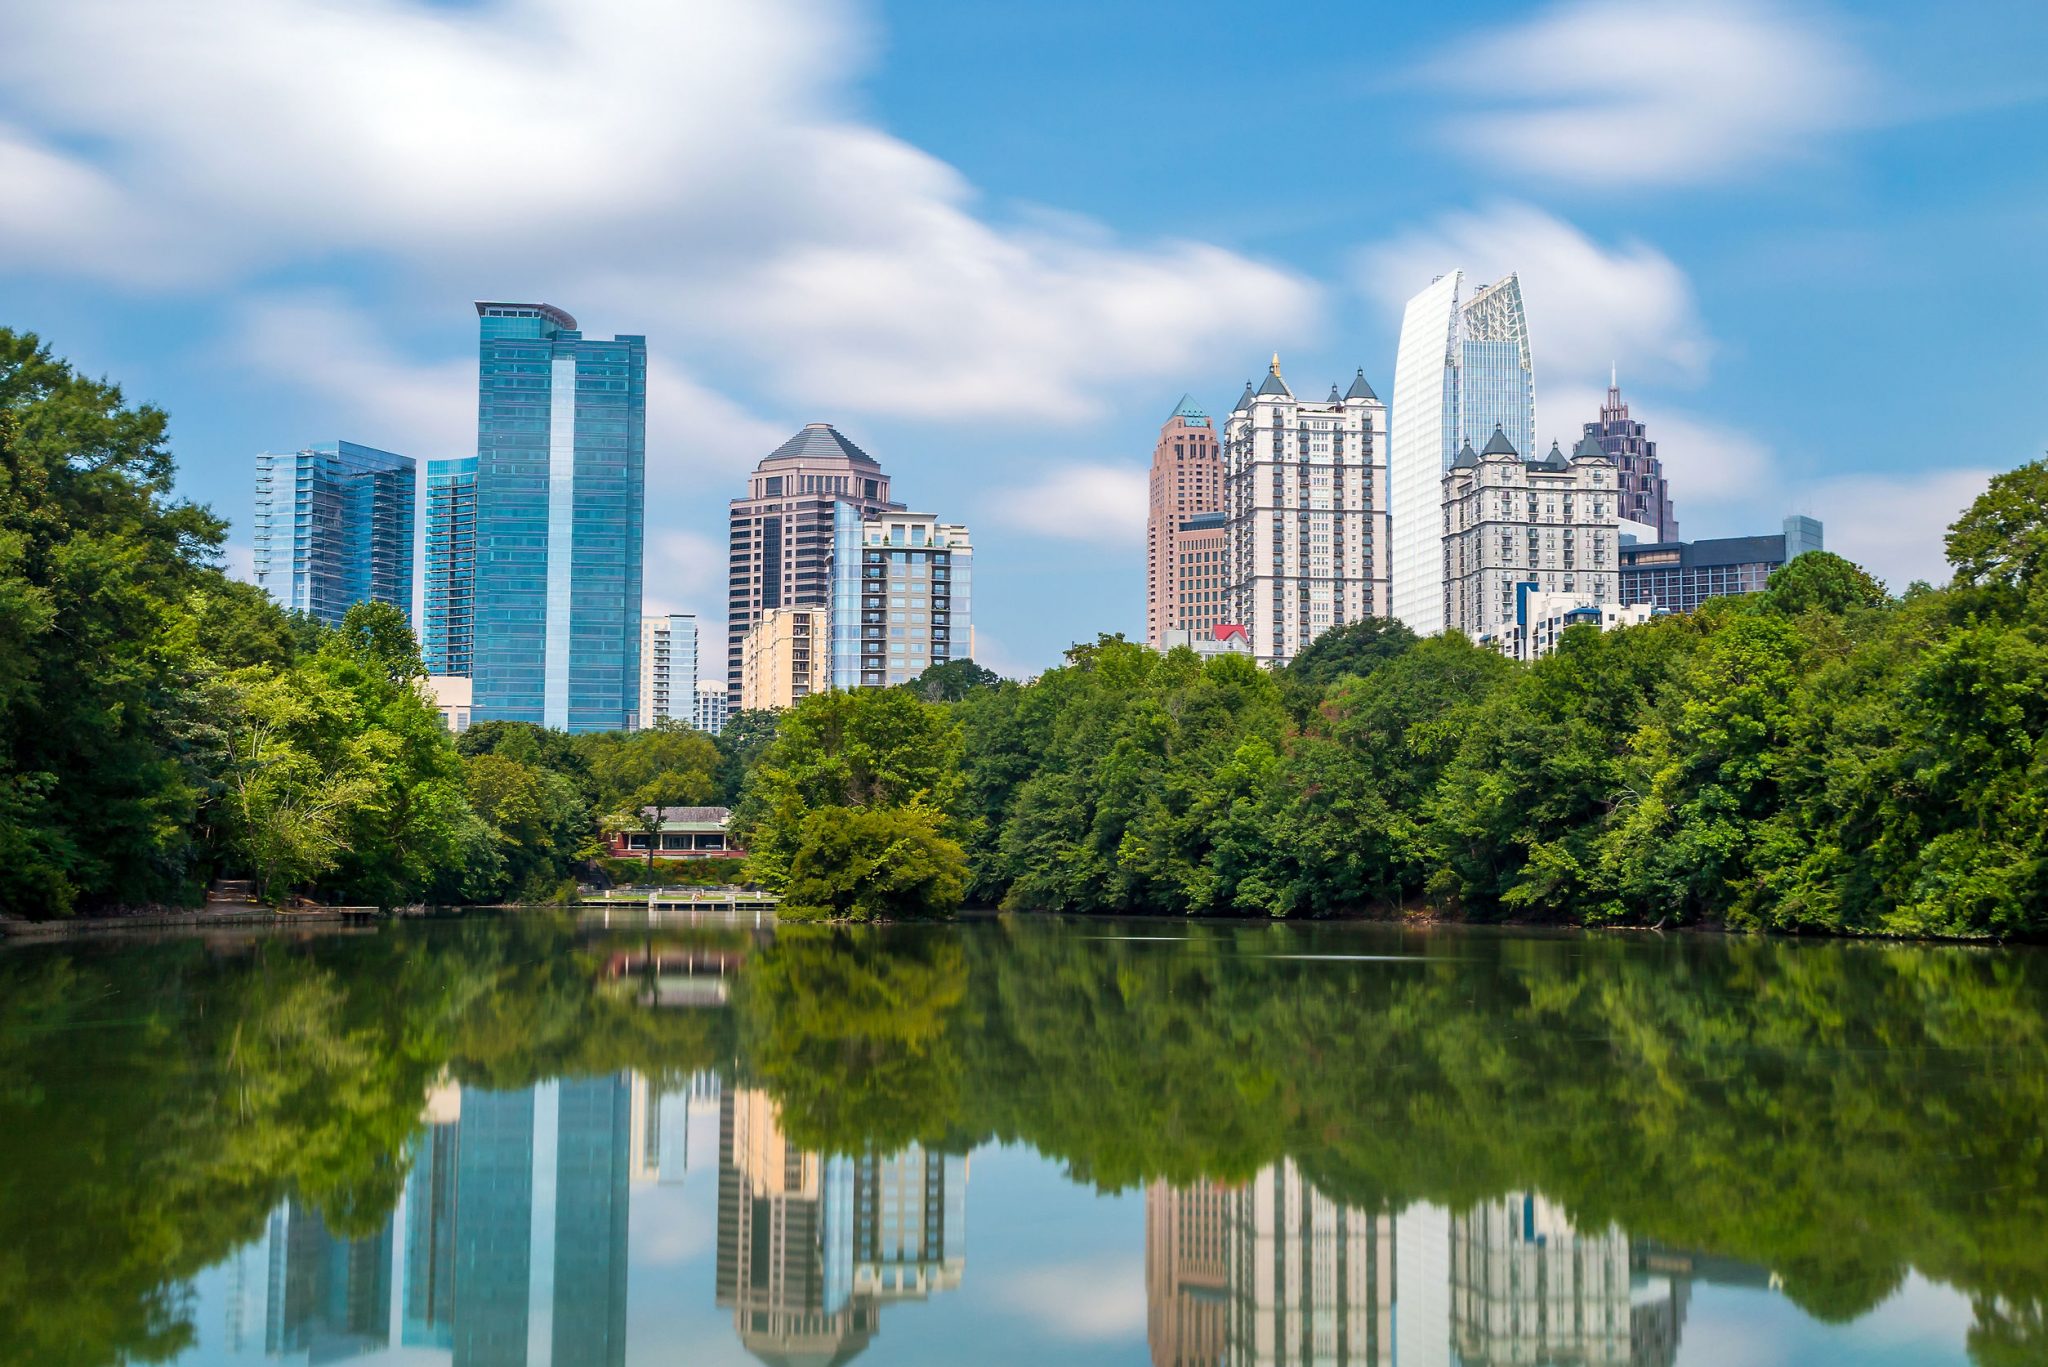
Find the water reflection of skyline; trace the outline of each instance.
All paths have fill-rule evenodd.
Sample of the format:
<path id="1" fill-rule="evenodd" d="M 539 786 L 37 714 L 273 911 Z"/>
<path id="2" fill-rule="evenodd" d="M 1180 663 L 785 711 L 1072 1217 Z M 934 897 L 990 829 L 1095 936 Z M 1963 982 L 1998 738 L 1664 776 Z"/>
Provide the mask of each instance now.
<path id="1" fill-rule="evenodd" d="M 1331 1201 L 1285 1159 L 1243 1183 L 1150 1184 L 1146 1194 L 1147 1329 L 1153 1367 L 1263 1367 L 1297 1363 L 1329 1367 L 1438 1367 L 1673 1367 L 1695 1281 L 1762 1289 L 1773 1281 L 1763 1268 L 1634 1239 L 1620 1228 L 1583 1229 L 1538 1192 L 1511 1193 L 1455 1214 L 1434 1205 L 1414 1205 L 1397 1214 L 1375 1213 Z"/>
<path id="2" fill-rule="evenodd" d="M 776 1103 L 758 1089 L 722 1087 L 716 1073 L 702 1073 L 671 1089 L 623 1072 L 505 1091 L 445 1085 L 430 1095 L 399 1204 L 373 1235 L 351 1238 L 335 1233 L 310 1204 L 292 1196 L 274 1211 L 262 1236 L 231 1259 L 224 1345 L 230 1352 L 325 1365 L 406 1349 L 409 1361 L 445 1361 L 456 1367 L 618 1367 L 625 1361 L 632 1187 L 681 1184 L 689 1179 L 691 1130 L 717 1135 L 716 1304 L 732 1311 L 735 1336 L 752 1356 L 771 1364 L 846 1362 L 877 1334 L 882 1306 L 954 1289 L 963 1279 L 967 1159 L 921 1148 L 843 1156 L 799 1149 L 783 1135 Z"/>
<path id="3" fill-rule="evenodd" d="M 886 1307 L 952 1291 L 964 1285 L 967 1157 L 920 1148 L 839 1156 L 802 1148 L 784 1132 L 778 1105 L 761 1089 L 725 1087 L 709 1072 L 670 1087 L 624 1072 L 510 1090 L 440 1086 L 430 1096 L 397 1209 L 371 1235 L 345 1238 L 296 1196 L 274 1210 L 262 1237 L 233 1260 L 226 1347 L 278 1360 L 335 1364 L 403 1349 L 408 1360 L 472 1367 L 620 1367 L 626 1362 L 633 1189 L 716 1181 L 713 1299 L 741 1349 L 764 1364 L 844 1364 L 872 1348 Z M 1435 1367 L 1673 1367 L 1695 1281 L 1765 1288 L 1763 1270 L 1634 1239 L 1618 1228 L 1584 1229 L 1538 1192 L 1514 1192 L 1456 1213 L 1422 1204 L 1391 1214 L 1342 1204 L 1284 1159 L 1240 1183 L 1151 1184 L 1143 1195 L 1145 1328 L 1153 1367 Z"/>

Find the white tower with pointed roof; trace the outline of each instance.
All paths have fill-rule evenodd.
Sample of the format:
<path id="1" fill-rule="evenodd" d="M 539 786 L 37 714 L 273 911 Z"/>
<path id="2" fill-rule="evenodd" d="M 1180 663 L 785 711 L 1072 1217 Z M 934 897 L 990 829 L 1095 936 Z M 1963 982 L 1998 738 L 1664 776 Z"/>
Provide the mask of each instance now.
<path id="1" fill-rule="evenodd" d="M 1389 611 L 1386 408 L 1359 369 L 1348 390 L 1340 394 L 1334 384 L 1323 402 L 1303 402 L 1288 387 L 1275 354 L 1266 378 L 1255 391 L 1250 383 L 1225 424 L 1224 453 L 1226 539 L 1231 619 L 1247 627 L 1255 657 L 1262 665 L 1284 665 L 1324 631 Z"/>

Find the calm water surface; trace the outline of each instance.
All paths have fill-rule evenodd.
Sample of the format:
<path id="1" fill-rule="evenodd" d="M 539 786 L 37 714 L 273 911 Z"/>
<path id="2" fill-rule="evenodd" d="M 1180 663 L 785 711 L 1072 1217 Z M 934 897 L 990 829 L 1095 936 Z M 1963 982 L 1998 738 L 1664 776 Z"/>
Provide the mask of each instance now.
<path id="1" fill-rule="evenodd" d="M 529 917 L 408 923 L 300 936 L 187 934 L 0 947 L 0 1363 L 892 1364 L 896 1363 L 1585 1365 L 2048 1363 L 2048 956 L 2036 951 L 1321 927 L 1026 921 L 860 932 Z"/>

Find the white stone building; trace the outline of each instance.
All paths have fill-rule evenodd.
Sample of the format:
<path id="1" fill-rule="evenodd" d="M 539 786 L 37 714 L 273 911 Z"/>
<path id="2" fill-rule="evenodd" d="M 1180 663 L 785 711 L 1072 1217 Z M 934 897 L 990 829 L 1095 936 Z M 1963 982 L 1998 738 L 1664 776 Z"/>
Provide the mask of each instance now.
<path id="1" fill-rule="evenodd" d="M 698 681 L 690 723 L 697 730 L 713 736 L 721 733 L 728 717 L 730 696 L 725 683 L 721 679 L 707 678 Z"/>
<path id="2" fill-rule="evenodd" d="M 1387 410 L 1360 372 L 1342 396 L 1333 385 L 1325 402 L 1299 401 L 1281 376 L 1277 355 L 1264 382 L 1255 392 L 1250 383 L 1226 423 L 1224 447 L 1228 593 L 1224 620 L 1246 626 L 1255 659 L 1262 665 L 1283 665 L 1330 628 L 1388 613 L 1386 477 Z"/>
<path id="3" fill-rule="evenodd" d="M 1484 642 L 1524 662 L 1540 659 L 1555 650 L 1564 631 L 1575 625 L 1592 625 L 1603 631 L 1646 623 L 1658 612 L 1652 603 L 1591 602 L 1577 593 L 1524 593 L 1518 606 L 1518 620 L 1510 624 L 1506 634 Z"/>
<path id="4" fill-rule="evenodd" d="M 1620 603 L 1617 518 L 1617 473 L 1612 460 L 1586 439 L 1568 459 L 1554 442 L 1546 458 L 1526 462 L 1498 426 L 1481 453 L 1464 444 L 1443 481 L 1443 618 L 1445 626 L 1476 640 L 1504 641 L 1527 614 L 1522 600 L 1529 594 L 1560 594 L 1593 607 Z"/>

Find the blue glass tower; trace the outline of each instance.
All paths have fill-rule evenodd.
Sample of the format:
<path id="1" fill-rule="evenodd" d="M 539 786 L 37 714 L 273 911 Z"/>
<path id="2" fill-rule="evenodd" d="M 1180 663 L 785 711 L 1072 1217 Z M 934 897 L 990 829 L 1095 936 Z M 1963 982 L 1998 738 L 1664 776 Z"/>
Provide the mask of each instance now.
<path id="1" fill-rule="evenodd" d="M 338 626 L 349 607 L 363 601 L 387 602 L 412 615 L 415 466 L 412 458 L 344 441 L 291 453 L 257 455 L 256 504 L 253 532 L 255 581 L 287 608 L 306 612 L 328 626 Z"/>
<path id="2" fill-rule="evenodd" d="M 573 317 L 550 305 L 480 302 L 480 376 L 476 500 L 473 679 L 475 720 L 526 721 L 575 732 L 619 729 L 631 726 L 637 702 L 643 535 L 646 349 L 644 336 L 622 335 L 607 341 L 584 338 Z"/>
<path id="3" fill-rule="evenodd" d="M 425 587 L 421 641 L 423 657 L 429 674 L 471 676 L 473 669 L 477 458 L 471 457 L 427 462 L 427 520 L 425 544 Z"/>

